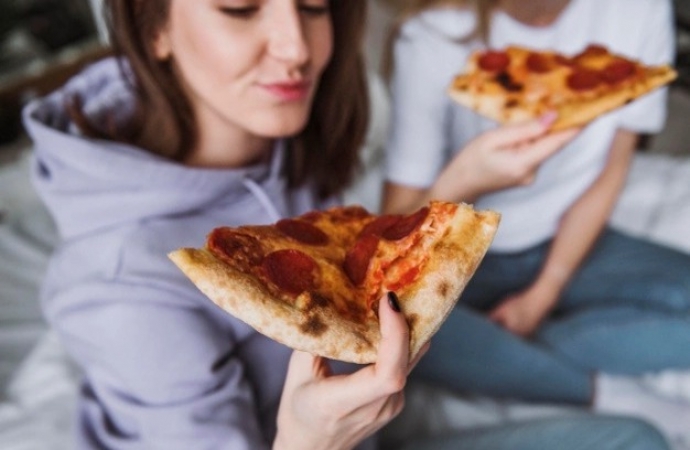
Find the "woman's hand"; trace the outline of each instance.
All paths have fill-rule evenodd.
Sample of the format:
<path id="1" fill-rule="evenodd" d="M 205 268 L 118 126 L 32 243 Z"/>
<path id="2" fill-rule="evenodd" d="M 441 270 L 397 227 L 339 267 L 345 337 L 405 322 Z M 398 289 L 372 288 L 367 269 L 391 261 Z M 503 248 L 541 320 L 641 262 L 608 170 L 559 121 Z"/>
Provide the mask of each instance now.
<path id="1" fill-rule="evenodd" d="M 516 186 L 527 185 L 532 183 L 541 164 L 574 138 L 581 129 L 572 129 L 551 133 L 547 131 L 556 118 L 555 113 L 549 113 L 537 120 L 519 124 L 507 125 L 485 132 L 466 145 L 441 173 L 431 192 L 431 197 L 446 199 L 450 201 L 461 201 L 472 202 L 484 194 Z"/>
<path id="2" fill-rule="evenodd" d="M 403 390 L 408 374 L 425 351 L 426 346 L 413 361 L 409 362 L 409 330 L 404 317 L 399 311 L 394 294 L 392 299 L 384 297 L 379 303 L 381 337 L 377 362 L 349 375 L 332 375 L 327 362 L 323 359 L 303 352 L 295 351 L 291 359 L 278 415 L 278 431 L 273 449 L 327 450 L 350 449 L 379 429 L 400 413 L 404 405 Z"/>
<path id="3" fill-rule="evenodd" d="M 519 336 L 528 337 L 534 333 L 542 322 L 556 305 L 558 300 L 559 292 L 543 284 L 535 283 L 531 287 L 524 291 L 509 296 L 489 313 L 489 319 L 498 324 L 507 330 Z"/>

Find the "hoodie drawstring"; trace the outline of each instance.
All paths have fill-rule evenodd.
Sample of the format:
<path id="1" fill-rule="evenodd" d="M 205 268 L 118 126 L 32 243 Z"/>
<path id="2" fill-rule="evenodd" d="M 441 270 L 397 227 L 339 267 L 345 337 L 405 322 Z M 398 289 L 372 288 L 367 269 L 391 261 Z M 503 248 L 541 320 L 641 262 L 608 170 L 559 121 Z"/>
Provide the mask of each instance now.
<path id="1" fill-rule="evenodd" d="M 274 223 L 283 218 L 266 192 L 259 184 L 252 179 L 245 177 L 243 180 L 243 184 L 257 199 Z M 274 178 L 278 177 L 283 163 L 285 150 L 285 141 L 281 140 L 277 140 L 275 145 L 270 168 L 270 177 Z"/>
<path id="2" fill-rule="evenodd" d="M 243 181 L 244 186 L 254 195 L 272 220 L 274 222 L 276 222 L 282 218 L 281 214 L 278 211 L 274 204 L 269 197 L 263 188 L 257 183 L 253 180 L 249 178 L 244 178 Z"/>

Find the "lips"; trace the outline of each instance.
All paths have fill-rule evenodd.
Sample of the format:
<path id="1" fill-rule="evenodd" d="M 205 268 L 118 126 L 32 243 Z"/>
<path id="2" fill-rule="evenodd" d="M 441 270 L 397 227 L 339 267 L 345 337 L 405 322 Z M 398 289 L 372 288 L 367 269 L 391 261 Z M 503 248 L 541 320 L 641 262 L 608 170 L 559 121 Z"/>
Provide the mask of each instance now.
<path id="1" fill-rule="evenodd" d="M 299 81 L 283 82 L 260 84 L 267 92 L 281 100 L 288 101 L 296 101 L 305 99 L 308 95 L 311 87 L 311 82 L 306 80 Z"/>

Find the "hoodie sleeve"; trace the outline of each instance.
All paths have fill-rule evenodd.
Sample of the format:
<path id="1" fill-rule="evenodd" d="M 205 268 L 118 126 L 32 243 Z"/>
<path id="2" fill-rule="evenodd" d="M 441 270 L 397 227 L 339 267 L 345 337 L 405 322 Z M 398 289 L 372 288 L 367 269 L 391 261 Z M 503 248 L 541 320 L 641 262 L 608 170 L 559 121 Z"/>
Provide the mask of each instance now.
<path id="1" fill-rule="evenodd" d="M 124 286 L 120 284 L 83 285 L 69 294 L 73 306 L 62 310 L 53 322 L 66 347 L 85 370 L 86 377 L 80 414 L 80 448 L 95 449 L 164 449 L 168 450 L 209 449 L 255 450 L 269 447 L 261 431 L 252 390 L 246 378 L 243 365 L 236 356 L 236 345 L 226 331 L 214 329 L 217 325 L 200 309 L 183 306 L 183 299 L 175 299 L 175 292 L 166 293 L 144 286 Z M 75 303 L 73 299 L 101 291 L 101 296 L 89 298 L 88 303 Z M 168 296 L 164 302 L 156 302 L 164 295 Z"/>

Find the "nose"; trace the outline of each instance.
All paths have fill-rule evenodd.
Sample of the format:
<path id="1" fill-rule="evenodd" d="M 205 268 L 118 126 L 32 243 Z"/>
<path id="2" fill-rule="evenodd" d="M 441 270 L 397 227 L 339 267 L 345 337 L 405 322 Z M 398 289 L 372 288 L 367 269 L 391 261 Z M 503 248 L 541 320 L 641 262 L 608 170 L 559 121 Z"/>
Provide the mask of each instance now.
<path id="1" fill-rule="evenodd" d="M 268 51 L 271 56 L 297 67 L 302 66 L 308 62 L 310 58 L 310 53 L 305 34 L 305 29 L 297 6 L 292 2 L 283 2 L 291 5 L 281 14 L 277 15 L 276 20 L 272 21 L 270 37 L 268 47 Z"/>

